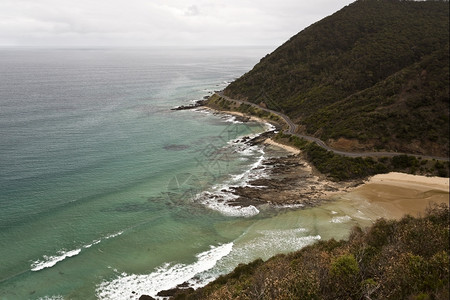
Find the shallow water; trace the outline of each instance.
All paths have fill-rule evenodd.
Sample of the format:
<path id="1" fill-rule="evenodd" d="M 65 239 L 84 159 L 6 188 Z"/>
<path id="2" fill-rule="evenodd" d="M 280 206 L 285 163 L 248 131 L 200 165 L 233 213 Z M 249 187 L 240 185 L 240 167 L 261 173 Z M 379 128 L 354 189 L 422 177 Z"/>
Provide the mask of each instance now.
<path id="1" fill-rule="evenodd" d="M 284 150 L 271 147 L 247 147 L 238 137 L 260 133 L 268 127 L 257 123 L 241 123 L 228 116 L 216 115 L 203 111 L 170 111 L 172 107 L 189 103 L 225 86 L 232 80 L 250 69 L 269 50 L 256 48 L 234 49 L 58 50 L 0 49 L 0 241 L 0 299 L 137 299 L 141 293 L 152 294 L 188 280 L 194 287 L 203 284 L 223 273 L 231 271 L 237 264 L 298 249 L 319 239 L 343 238 L 354 224 L 370 223 L 371 215 L 350 205 L 337 204 L 302 210 L 278 209 L 268 207 L 232 208 L 216 199 L 221 190 L 231 185 L 243 184 L 256 176 L 265 176 L 263 170 L 256 170 L 264 157 L 284 155 Z"/>

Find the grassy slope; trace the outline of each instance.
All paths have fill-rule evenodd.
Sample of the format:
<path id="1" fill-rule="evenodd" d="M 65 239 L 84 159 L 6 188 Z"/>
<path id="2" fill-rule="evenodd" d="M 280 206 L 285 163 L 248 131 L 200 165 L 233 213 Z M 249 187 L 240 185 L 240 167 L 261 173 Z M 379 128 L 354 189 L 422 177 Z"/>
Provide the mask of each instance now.
<path id="1" fill-rule="evenodd" d="M 331 143 L 339 138 L 356 139 L 367 149 L 380 149 L 446 156 L 449 148 L 449 72 L 448 37 L 449 13 L 448 2 L 429 1 L 425 2 L 382 0 L 368 0 L 356 2 L 302 31 L 272 53 L 264 58 L 249 72 L 229 85 L 225 91 L 226 95 L 264 104 L 273 109 L 283 111 L 300 124 L 305 132 L 319 137 Z"/>

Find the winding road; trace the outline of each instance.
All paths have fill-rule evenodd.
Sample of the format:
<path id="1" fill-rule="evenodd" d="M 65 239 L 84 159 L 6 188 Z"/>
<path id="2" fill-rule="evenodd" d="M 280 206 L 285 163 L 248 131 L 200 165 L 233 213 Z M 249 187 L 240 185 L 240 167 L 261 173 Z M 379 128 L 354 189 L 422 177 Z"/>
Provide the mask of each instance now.
<path id="1" fill-rule="evenodd" d="M 289 128 L 284 132 L 304 139 L 310 142 L 314 142 L 319 146 L 327 150 L 337 154 L 349 157 L 392 157 L 401 155 L 405 155 L 424 158 L 427 159 L 434 159 L 444 161 L 449 161 L 449 157 L 443 157 L 423 155 L 395 152 L 350 152 L 338 150 L 330 147 L 323 141 L 315 137 L 310 136 L 296 133 L 298 126 L 286 115 L 280 112 L 276 111 L 266 108 L 260 106 L 254 103 L 242 100 L 234 99 L 224 95 L 223 91 L 215 92 L 216 95 L 225 99 L 229 101 L 241 104 L 246 104 L 254 107 L 274 114 L 282 118 Z"/>

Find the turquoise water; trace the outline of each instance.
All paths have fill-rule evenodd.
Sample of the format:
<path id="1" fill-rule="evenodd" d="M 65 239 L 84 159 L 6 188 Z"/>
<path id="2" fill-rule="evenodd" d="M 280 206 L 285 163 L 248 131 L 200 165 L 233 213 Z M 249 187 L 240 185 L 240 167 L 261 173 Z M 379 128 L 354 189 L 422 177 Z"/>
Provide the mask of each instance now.
<path id="1" fill-rule="evenodd" d="M 171 111 L 172 107 L 189 103 L 226 86 L 228 82 L 249 70 L 269 50 L 257 48 L 232 48 L 228 49 L 153 49 L 129 50 L 87 49 L 82 50 L 6 49 L 0 51 L 0 299 L 136 299 L 143 293 L 154 295 L 159 291 L 187 281 L 193 286 L 199 286 L 240 264 L 260 257 L 267 258 L 277 253 L 292 251 L 321 238 L 342 237 L 355 222 L 364 222 L 365 218 L 330 223 L 336 214 L 349 215 L 337 208 L 294 211 L 262 207 L 237 208 L 227 206 L 225 201 L 220 200 L 221 190 L 231 185 L 243 184 L 253 176 L 264 176 L 258 166 L 264 157 L 286 154 L 281 150 L 262 146 L 248 147 L 238 137 L 258 134 L 268 129 L 268 125 L 236 122 L 232 117 L 199 110 Z"/>

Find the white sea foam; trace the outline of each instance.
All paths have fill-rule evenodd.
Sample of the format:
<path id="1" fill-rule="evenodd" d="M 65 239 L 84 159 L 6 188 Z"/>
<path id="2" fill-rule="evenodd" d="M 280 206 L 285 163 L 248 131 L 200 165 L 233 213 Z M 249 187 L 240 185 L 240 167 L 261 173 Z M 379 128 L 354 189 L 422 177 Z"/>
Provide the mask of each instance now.
<path id="1" fill-rule="evenodd" d="M 156 269 L 153 273 L 145 275 L 129 274 L 124 273 L 114 280 L 104 282 L 97 286 L 96 293 L 98 299 L 138 299 L 142 294 L 146 294 L 155 297 L 159 291 L 173 288 L 180 284 L 193 279 L 198 274 L 204 272 L 213 268 L 219 260 L 226 256 L 232 251 L 233 243 L 229 243 L 216 247 L 211 247 L 211 249 L 197 255 L 197 261 L 189 265 L 181 264 L 177 264 L 173 265 L 168 263 Z M 197 281 L 198 286 L 206 284 L 207 282 L 201 283 Z"/>
<path id="2" fill-rule="evenodd" d="M 96 240 L 91 243 L 84 246 L 84 248 L 88 248 L 92 247 L 92 246 L 100 243 L 102 241 L 100 240 Z"/>
<path id="3" fill-rule="evenodd" d="M 122 231 L 115 233 L 98 240 L 96 240 L 77 249 L 71 250 L 65 250 L 65 249 L 58 251 L 58 255 L 48 256 L 44 255 L 42 260 L 38 260 L 34 261 L 31 265 L 31 271 L 39 271 L 47 268 L 51 268 L 59 262 L 71 257 L 78 255 L 84 247 L 86 249 L 92 247 L 92 246 L 100 243 L 101 241 L 116 237 L 122 234 L 124 232 Z"/>
<path id="4" fill-rule="evenodd" d="M 217 274 L 218 270 L 224 273 L 230 273 L 239 263 L 248 263 L 259 257 L 265 260 L 277 254 L 296 251 L 321 239 L 321 235 L 310 235 L 309 230 L 305 228 L 281 229 L 256 229 L 250 226 L 249 230 L 242 234 L 241 237 L 234 241 L 233 251 L 218 262 L 215 268 L 195 276 L 201 279 L 200 283 L 206 284 Z"/>
<path id="5" fill-rule="evenodd" d="M 277 128 L 275 126 L 269 123 L 264 123 L 266 127 L 266 131 L 273 131 Z M 279 132 L 274 132 L 277 133 Z"/>
<path id="6" fill-rule="evenodd" d="M 203 113 L 207 115 L 211 115 L 215 113 L 212 110 L 206 109 L 203 107 L 197 107 L 199 108 L 195 108 L 191 110 L 199 113 Z"/>
<path id="7" fill-rule="evenodd" d="M 249 186 L 249 181 L 260 178 L 265 177 L 265 169 L 259 169 L 264 159 L 264 150 L 255 148 L 253 151 L 257 150 L 261 155 L 256 162 L 251 165 L 249 169 L 240 174 L 235 175 L 231 175 L 231 179 L 222 184 L 214 186 L 210 191 L 199 193 L 195 200 L 201 203 L 211 209 L 219 212 L 226 216 L 235 217 L 251 217 L 256 215 L 260 212 L 256 207 L 252 205 L 245 207 L 228 204 L 239 197 L 233 194 L 230 189 L 230 186 Z"/>
<path id="8" fill-rule="evenodd" d="M 273 205 L 273 207 L 278 208 L 282 208 L 280 209 L 287 208 L 299 208 L 304 207 L 304 204 L 282 204 L 278 205 Z"/>
<path id="9" fill-rule="evenodd" d="M 251 217 L 259 214 L 259 210 L 255 206 L 251 205 L 246 207 L 244 207 L 233 205 L 229 205 L 229 202 L 234 200 L 239 197 L 231 193 L 228 189 L 230 187 L 223 185 L 214 187 L 215 192 L 203 192 L 197 195 L 195 201 L 197 201 L 204 205 L 210 209 L 217 211 L 226 216 L 233 217 Z"/>
<path id="10" fill-rule="evenodd" d="M 82 249 L 78 249 L 68 251 L 64 251 L 64 250 L 59 251 L 57 256 L 47 256 L 45 255 L 43 256 L 44 260 L 38 260 L 34 262 L 31 266 L 31 271 L 38 271 L 43 269 L 52 267 L 57 264 L 57 263 L 66 259 L 67 258 L 75 256 L 79 254 L 80 253 Z"/>
<path id="11" fill-rule="evenodd" d="M 232 175 L 232 180 L 236 182 L 241 182 L 241 186 L 243 183 L 247 184 L 250 179 L 253 179 L 260 178 L 263 172 L 263 170 L 258 170 L 261 172 L 255 172 L 257 168 L 261 166 L 264 159 L 264 151 L 261 149 L 259 149 L 260 153 L 262 153 L 262 154 L 257 161 L 253 164 L 252 164 L 250 168 L 242 173 L 237 175 Z"/>
<path id="12" fill-rule="evenodd" d="M 236 116 L 229 116 L 223 119 L 225 119 L 225 122 L 227 122 L 235 124 L 242 124 L 245 122 L 238 120 Z"/>
<path id="13" fill-rule="evenodd" d="M 251 217 L 256 215 L 260 212 L 255 206 L 251 205 L 246 207 L 236 206 L 231 206 L 225 203 L 214 202 L 210 201 L 212 202 L 207 202 L 205 203 L 208 208 L 218 211 L 224 215 L 226 216 L 235 217 Z"/>
<path id="14" fill-rule="evenodd" d="M 347 216 L 333 217 L 332 220 L 329 222 L 334 223 L 344 223 L 350 221 L 352 218 L 351 217 L 346 215 Z"/>
<path id="15" fill-rule="evenodd" d="M 352 217 L 364 220 L 373 220 L 372 218 L 368 217 L 365 213 L 360 210 L 356 210 L 358 211 L 352 215 L 354 216 Z"/>
<path id="16" fill-rule="evenodd" d="M 213 186 L 209 191 L 205 191 L 200 193 L 195 197 L 194 201 L 198 202 L 213 210 L 217 211 L 226 216 L 235 217 L 250 217 L 256 215 L 260 212 L 256 207 L 252 205 L 245 207 L 228 204 L 239 197 L 232 193 L 231 187 L 240 187 L 249 186 L 249 181 L 266 177 L 267 168 L 263 168 L 261 167 L 265 157 L 265 153 L 262 147 L 256 146 L 249 147 L 245 142 L 245 140 L 239 138 L 229 142 L 227 146 L 233 148 L 235 152 L 248 157 L 259 155 L 254 163 L 249 166 L 246 170 L 241 173 L 232 175 L 224 183 Z M 256 137 L 258 133 L 249 137 L 250 138 Z M 265 188 L 261 186 L 258 188 Z"/>
<path id="17" fill-rule="evenodd" d="M 110 239 L 118 236 L 122 234 L 123 234 L 124 231 L 119 231 L 119 232 L 109 235 L 101 239 L 97 240 L 95 240 L 91 243 L 84 246 L 82 247 L 84 248 L 88 248 L 92 247 L 92 246 L 100 243 L 101 241 Z"/>
<path id="18" fill-rule="evenodd" d="M 256 229 L 252 226 L 237 239 L 234 241 L 233 250 L 226 256 L 219 260 L 214 268 L 198 274 L 192 280 L 188 281 L 191 287 L 196 288 L 203 286 L 216 278 L 218 273 L 230 273 L 239 263 L 248 263 L 259 257 L 265 260 L 277 254 L 295 251 L 300 249 L 321 239 L 321 235 L 309 235 L 309 230 L 303 227 L 287 229 Z"/>
<path id="19" fill-rule="evenodd" d="M 120 231 L 118 232 L 105 237 L 103 240 L 105 240 L 119 236 L 124 233 L 124 231 Z"/>
<path id="20" fill-rule="evenodd" d="M 227 147 L 234 152 L 239 154 L 243 160 L 259 155 L 256 161 L 247 169 L 241 173 L 237 174 L 231 174 L 229 179 L 222 184 L 214 186 L 208 191 L 202 192 L 197 195 L 194 200 L 213 210 L 217 211 L 227 216 L 238 217 L 250 217 L 259 214 L 259 209 L 252 205 L 244 207 L 228 204 L 239 197 L 231 193 L 231 186 L 238 186 L 240 187 L 249 186 L 249 182 L 253 180 L 267 177 L 267 171 L 268 167 L 261 167 L 265 157 L 264 147 L 258 146 L 249 146 L 247 141 L 255 138 L 263 133 L 256 133 L 228 141 Z M 221 117 L 228 122 L 237 122 L 235 116 L 226 115 Z M 275 130 L 275 127 L 269 123 L 264 123 L 265 131 Z M 256 188 L 265 188 L 262 186 L 252 186 Z"/>
<path id="21" fill-rule="evenodd" d="M 293 229 L 288 229 L 258 230 L 256 235 L 253 239 L 247 240 L 245 234 L 243 237 L 246 243 L 240 243 L 236 240 L 236 249 L 232 252 L 239 257 L 234 258 L 236 261 L 245 262 L 253 259 L 256 252 L 262 259 L 267 259 L 279 253 L 292 252 L 300 249 L 321 239 L 321 235 L 308 235 L 308 230 L 305 228 L 295 228 Z"/>
<path id="22" fill-rule="evenodd" d="M 39 298 L 37 299 L 40 300 L 64 300 L 64 297 L 60 295 L 55 295 L 51 296 L 47 296 Z"/>

